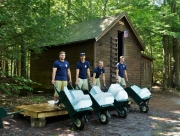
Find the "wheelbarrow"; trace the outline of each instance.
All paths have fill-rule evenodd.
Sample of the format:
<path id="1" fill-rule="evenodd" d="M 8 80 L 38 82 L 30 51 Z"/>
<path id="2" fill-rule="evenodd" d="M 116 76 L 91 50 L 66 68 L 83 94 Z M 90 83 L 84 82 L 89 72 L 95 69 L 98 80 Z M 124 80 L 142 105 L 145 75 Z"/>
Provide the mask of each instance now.
<path id="1" fill-rule="evenodd" d="M 102 92 L 99 86 L 92 86 L 90 83 L 91 88 L 90 92 L 87 90 L 82 91 L 86 94 L 89 94 L 93 103 L 92 106 L 93 109 L 95 113 L 98 117 L 100 122 L 105 125 L 108 124 L 110 118 L 109 111 L 108 113 L 109 108 L 113 106 L 114 98 L 111 93 L 106 92 Z M 79 88 L 78 85 L 77 87 Z"/>
<path id="2" fill-rule="evenodd" d="M 20 110 L 16 112 L 8 113 L 7 112 L 7 111 L 14 108 L 15 107 L 4 108 L 0 107 L 0 128 L 4 128 L 3 125 L 2 118 L 7 117 L 12 115 L 17 114 L 21 112 L 23 112 L 23 110 Z"/>
<path id="3" fill-rule="evenodd" d="M 109 90 L 105 85 L 105 87 L 107 91 L 108 92 L 112 94 L 114 98 L 114 104 L 113 102 L 114 106 L 113 107 L 117 112 L 119 116 L 119 117 L 126 118 L 127 116 L 127 109 L 128 103 L 130 99 L 129 99 L 126 91 L 120 86 L 118 85 L 120 84 L 111 84 L 109 88 Z"/>
<path id="4" fill-rule="evenodd" d="M 148 106 L 150 98 L 151 98 L 151 91 L 150 93 L 149 89 L 145 88 L 141 89 L 141 88 L 135 85 L 131 85 L 127 80 L 127 84 L 128 83 L 130 87 L 126 87 L 125 90 L 128 94 L 135 102 L 139 107 L 141 112 L 146 113 L 148 113 L 149 109 L 149 106 Z"/>
<path id="5" fill-rule="evenodd" d="M 86 115 L 89 114 L 87 113 L 93 109 L 89 106 L 92 106 L 92 102 L 90 97 L 89 95 L 85 95 L 81 90 L 68 90 L 68 88 L 66 87 L 64 87 L 64 91 L 60 91 L 56 86 L 54 83 L 54 87 L 57 92 L 59 96 L 59 102 L 57 104 L 63 103 L 73 123 L 76 127 L 77 129 L 82 130 L 84 128 L 85 124 L 85 122 L 88 122 Z M 72 88 L 72 85 L 71 86 Z"/>

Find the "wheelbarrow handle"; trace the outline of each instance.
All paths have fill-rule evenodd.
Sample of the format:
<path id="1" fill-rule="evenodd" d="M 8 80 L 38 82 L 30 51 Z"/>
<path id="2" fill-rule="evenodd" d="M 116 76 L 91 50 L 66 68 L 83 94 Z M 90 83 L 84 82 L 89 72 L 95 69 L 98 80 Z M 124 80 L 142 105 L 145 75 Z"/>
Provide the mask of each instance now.
<path id="1" fill-rule="evenodd" d="M 127 83 L 130 85 L 128 86 L 132 86 L 128 80 Z"/>
<path id="2" fill-rule="evenodd" d="M 10 106 L 12 107 L 4 108 L 5 110 L 9 110 L 13 108 L 14 108 L 14 106 Z"/>
<path id="3" fill-rule="evenodd" d="M 108 92 L 108 86 L 107 88 L 104 84 L 104 86 Z"/>
<path id="4" fill-rule="evenodd" d="M 56 91 L 60 93 L 60 91 L 55 84 L 53 84 Z"/>
<path id="5" fill-rule="evenodd" d="M 92 83 L 89 82 L 91 89 L 93 87 Z"/>
<path id="6" fill-rule="evenodd" d="M 77 85 L 76 85 L 79 90 L 81 90 L 81 88 Z"/>
<path id="7" fill-rule="evenodd" d="M 72 89 L 74 90 L 74 88 L 71 82 L 69 83 Z"/>

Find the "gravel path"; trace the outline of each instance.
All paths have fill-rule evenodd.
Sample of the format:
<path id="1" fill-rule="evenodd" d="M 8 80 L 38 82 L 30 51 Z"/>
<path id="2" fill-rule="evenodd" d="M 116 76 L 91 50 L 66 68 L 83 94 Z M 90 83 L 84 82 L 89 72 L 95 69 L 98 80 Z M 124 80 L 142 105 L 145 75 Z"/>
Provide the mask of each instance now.
<path id="1" fill-rule="evenodd" d="M 135 103 L 132 104 L 130 110 L 126 119 L 120 118 L 116 115 L 118 114 L 114 111 L 110 111 L 111 119 L 107 125 L 101 125 L 96 115 L 88 115 L 89 123 L 87 123 L 82 131 L 76 130 L 71 121 L 67 115 L 55 117 L 47 118 L 47 123 L 45 127 L 41 128 L 34 128 L 30 127 L 30 122 L 29 118 L 18 119 L 14 119 L 11 117 L 3 118 L 4 129 L 0 129 L 0 135 L 3 136 L 162 136 L 180 136 L 180 110 L 179 106 L 180 104 L 178 100 L 179 96 L 167 93 L 159 92 L 157 93 L 152 93 L 152 97 L 149 104 L 150 109 L 148 113 L 140 113 L 139 108 Z"/>

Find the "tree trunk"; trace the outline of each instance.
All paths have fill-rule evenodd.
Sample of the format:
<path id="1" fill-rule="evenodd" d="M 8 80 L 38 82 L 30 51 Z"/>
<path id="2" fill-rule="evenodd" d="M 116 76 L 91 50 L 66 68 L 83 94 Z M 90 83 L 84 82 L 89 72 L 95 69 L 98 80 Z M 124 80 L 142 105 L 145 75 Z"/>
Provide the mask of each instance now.
<path id="1" fill-rule="evenodd" d="M 14 62 L 13 57 L 11 57 L 10 62 L 10 67 L 11 65 L 10 70 L 11 68 L 10 76 L 13 76 L 13 60 Z"/>
<path id="2" fill-rule="evenodd" d="M 173 71 L 172 66 L 173 62 L 172 64 L 172 58 L 171 60 L 172 56 L 172 51 L 173 47 L 171 46 L 172 44 L 172 37 L 168 36 L 168 44 L 169 50 L 168 48 L 169 52 L 169 71 L 168 69 L 169 73 L 169 74 L 168 78 L 169 77 L 168 81 L 169 79 L 168 86 L 172 87 L 173 85 L 173 81 L 172 83 L 173 79 L 173 76 L 172 69 Z"/>
<path id="3" fill-rule="evenodd" d="M 25 41 L 23 41 L 23 45 L 21 45 L 21 76 L 26 77 L 26 50 Z"/>
<path id="4" fill-rule="evenodd" d="M 13 75 L 17 75 L 17 63 L 16 62 L 17 60 L 15 58 L 14 63 Z"/>
<path id="5" fill-rule="evenodd" d="M 175 61 L 174 64 L 174 69 L 175 81 L 175 85 L 178 89 L 179 91 L 180 89 L 180 80 L 178 79 L 180 79 L 179 75 L 180 77 L 179 72 L 179 52 L 180 54 L 179 47 L 179 42 L 177 38 L 175 36 L 173 39 L 173 56 Z M 176 0 L 174 0 L 173 2 L 172 0 L 171 7 L 172 13 L 177 13 L 178 15 L 178 9 L 177 11 L 178 7 L 177 9 L 177 4 Z M 173 23 L 173 25 L 172 29 L 174 32 L 178 32 L 177 29 L 178 25 L 177 27 L 177 24 Z"/>
<path id="6" fill-rule="evenodd" d="M 107 7 L 108 0 L 105 0 L 104 3 L 103 7 L 104 6 L 103 12 L 103 16 L 106 16 L 106 13 L 107 9 L 106 11 Z"/>
<path id="7" fill-rule="evenodd" d="M 175 76 L 175 82 L 176 88 L 177 86 L 180 90 L 180 82 L 179 78 L 180 80 L 179 75 L 180 77 L 179 72 L 179 52 L 180 54 L 179 49 L 179 43 L 177 38 L 173 38 L 173 56 L 175 61 L 174 64 L 174 70 L 175 74 L 174 72 Z"/>
<path id="8" fill-rule="evenodd" d="M 6 58 L 5 63 L 5 75 L 8 76 L 9 76 L 9 71 L 8 60 Z"/>
<path id="9" fill-rule="evenodd" d="M 1 54 L 0 56 L 0 76 L 1 78 L 2 74 L 1 72 L 3 71 L 3 62 Z"/>
<path id="10" fill-rule="evenodd" d="M 71 0 L 68 0 L 68 8 L 67 6 L 68 11 L 67 16 L 70 17 L 70 13 L 71 5 Z"/>
<path id="11" fill-rule="evenodd" d="M 163 89 L 164 91 L 167 87 L 167 82 L 168 84 L 167 79 L 167 75 L 168 77 L 167 72 L 168 74 L 167 69 L 168 64 L 167 61 L 168 63 L 167 58 L 167 45 L 166 40 L 167 36 L 163 35 L 162 44 L 163 42 L 163 58 L 164 56 L 163 61 L 164 65 L 163 66 Z"/>

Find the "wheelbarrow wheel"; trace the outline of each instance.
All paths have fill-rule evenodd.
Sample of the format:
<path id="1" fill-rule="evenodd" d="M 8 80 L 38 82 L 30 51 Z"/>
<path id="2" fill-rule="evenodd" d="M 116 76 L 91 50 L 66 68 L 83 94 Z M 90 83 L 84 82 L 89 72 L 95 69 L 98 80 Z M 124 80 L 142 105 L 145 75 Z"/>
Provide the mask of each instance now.
<path id="1" fill-rule="evenodd" d="M 148 113 L 149 109 L 148 105 L 144 104 L 140 105 L 140 111 L 144 113 Z"/>
<path id="2" fill-rule="evenodd" d="M 107 111 L 102 111 L 100 115 L 100 119 L 99 119 L 101 123 L 106 125 L 106 123 L 107 125 L 109 121 L 109 117 Z"/>
<path id="3" fill-rule="evenodd" d="M 85 121 L 83 116 L 76 118 L 76 128 L 80 130 L 84 130 L 83 129 L 85 125 Z"/>
<path id="4" fill-rule="evenodd" d="M 124 106 L 119 114 L 118 112 L 119 117 L 124 118 L 128 117 L 127 116 L 127 108 L 125 107 Z"/>

